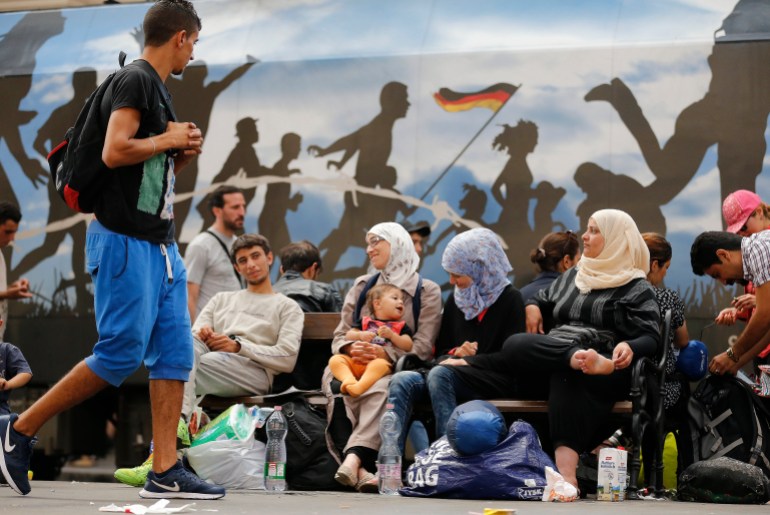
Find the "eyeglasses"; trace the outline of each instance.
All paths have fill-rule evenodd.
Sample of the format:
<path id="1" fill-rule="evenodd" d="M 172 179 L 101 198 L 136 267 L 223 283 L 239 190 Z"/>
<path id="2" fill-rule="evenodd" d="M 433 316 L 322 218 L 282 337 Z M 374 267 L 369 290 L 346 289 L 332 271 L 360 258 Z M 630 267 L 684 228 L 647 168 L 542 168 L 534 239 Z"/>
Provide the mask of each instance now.
<path id="1" fill-rule="evenodd" d="M 367 248 L 372 247 L 374 247 L 382 241 L 385 239 L 378 236 L 374 235 L 372 236 L 366 240 Z"/>

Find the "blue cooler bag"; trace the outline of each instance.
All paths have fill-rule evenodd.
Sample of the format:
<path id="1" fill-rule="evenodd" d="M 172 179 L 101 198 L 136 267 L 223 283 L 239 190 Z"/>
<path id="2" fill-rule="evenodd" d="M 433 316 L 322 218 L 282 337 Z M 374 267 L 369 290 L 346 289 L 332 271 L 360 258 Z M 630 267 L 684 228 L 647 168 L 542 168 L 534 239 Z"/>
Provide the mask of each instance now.
<path id="1" fill-rule="evenodd" d="M 454 498 L 458 499 L 541 500 L 546 481 L 544 470 L 546 466 L 556 468 L 549 456 L 542 450 L 537 433 L 531 425 L 518 419 L 510 427 L 507 437 L 494 448 L 476 455 L 459 455 L 452 449 L 446 437 L 442 437 L 415 456 L 415 463 L 410 466 L 407 472 L 407 485 L 400 489 L 399 493 L 404 496 Z"/>

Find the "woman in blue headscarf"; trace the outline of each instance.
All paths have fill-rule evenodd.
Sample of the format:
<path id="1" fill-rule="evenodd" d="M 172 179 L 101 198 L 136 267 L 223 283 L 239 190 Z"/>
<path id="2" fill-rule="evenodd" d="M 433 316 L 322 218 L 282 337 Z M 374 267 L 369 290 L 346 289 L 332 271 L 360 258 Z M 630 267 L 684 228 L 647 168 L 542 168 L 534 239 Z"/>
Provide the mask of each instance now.
<path id="1" fill-rule="evenodd" d="M 525 330 L 524 304 L 520 294 L 507 277 L 512 268 L 496 234 L 489 229 L 479 228 L 461 233 L 449 242 L 442 257 L 442 266 L 449 274 L 454 290 L 449 296 L 445 304 L 435 350 L 439 362 L 449 357 L 464 357 L 498 351 L 508 336 Z M 435 367 L 426 378 L 421 372 L 413 371 L 400 372 L 393 376 L 389 388 L 389 398 L 401 420 L 402 433 L 400 441 L 402 451 L 409 420 L 415 403 L 431 400 L 436 420 L 436 438 L 445 435 L 448 418 L 457 404 L 471 399 L 490 398 L 512 391 L 508 374 L 488 374 L 480 378 L 468 367 L 459 368 Z"/>

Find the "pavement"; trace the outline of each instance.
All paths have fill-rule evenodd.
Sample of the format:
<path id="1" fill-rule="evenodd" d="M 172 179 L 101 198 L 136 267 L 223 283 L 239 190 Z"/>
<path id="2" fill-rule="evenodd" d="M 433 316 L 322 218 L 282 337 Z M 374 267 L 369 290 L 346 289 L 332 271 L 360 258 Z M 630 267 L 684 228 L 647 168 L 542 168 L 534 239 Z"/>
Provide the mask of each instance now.
<path id="1" fill-rule="evenodd" d="M 452 515 L 482 514 L 485 508 L 513 509 L 516 515 L 545 514 L 609 514 L 624 515 L 659 514 L 692 515 L 768 513 L 768 506 L 744 506 L 690 503 L 660 500 L 630 501 L 616 503 L 585 500 L 563 504 L 534 501 L 505 502 L 501 501 L 426 499 L 340 492 L 299 492 L 269 493 L 262 491 L 231 491 L 223 499 L 212 501 L 194 501 L 195 513 L 240 514 L 310 515 L 323 514 L 358 515 L 427 515 L 431 514 Z M 156 501 L 138 498 L 139 489 L 115 483 L 94 483 L 71 481 L 32 481 L 32 492 L 26 496 L 19 496 L 7 487 L 0 487 L 0 513 L 43 515 L 78 515 L 99 514 L 99 508 L 112 504 L 120 506 L 135 504 L 149 506 Z M 192 501 L 172 500 L 168 507 L 180 507 Z"/>

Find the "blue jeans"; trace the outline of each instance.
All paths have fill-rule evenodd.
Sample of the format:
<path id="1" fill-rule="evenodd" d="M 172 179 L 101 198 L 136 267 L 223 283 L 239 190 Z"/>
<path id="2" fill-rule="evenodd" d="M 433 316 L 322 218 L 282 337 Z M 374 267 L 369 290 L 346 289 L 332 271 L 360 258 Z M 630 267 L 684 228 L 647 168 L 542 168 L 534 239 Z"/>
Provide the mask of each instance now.
<path id="1" fill-rule="evenodd" d="M 423 376 L 419 372 L 411 371 L 402 371 L 393 375 L 389 384 L 388 397 L 388 403 L 394 404 L 394 410 L 399 419 L 401 430 L 398 442 L 400 450 L 403 456 L 406 436 L 409 429 L 408 424 L 411 419 L 415 404 L 420 402 L 424 402 L 428 400 L 428 390 L 426 382 Z"/>
<path id="2" fill-rule="evenodd" d="M 463 402 L 479 398 L 478 394 L 467 386 L 449 366 L 442 366 L 438 365 L 429 371 L 427 382 L 436 424 L 436 439 L 446 434 L 447 424 L 452 413 L 459 401 Z"/>

